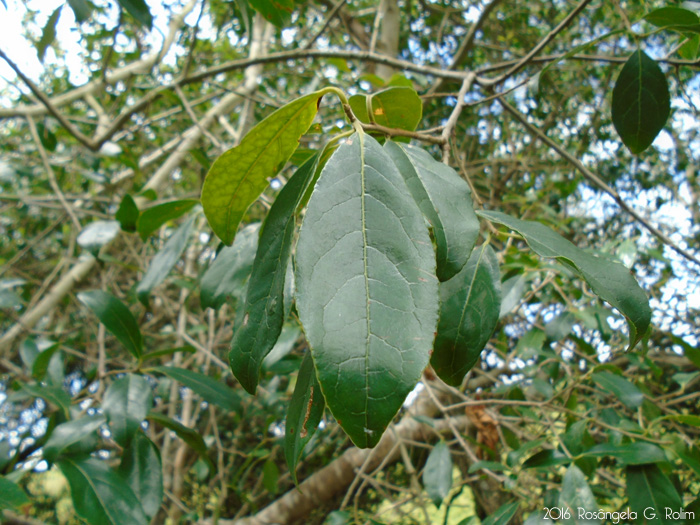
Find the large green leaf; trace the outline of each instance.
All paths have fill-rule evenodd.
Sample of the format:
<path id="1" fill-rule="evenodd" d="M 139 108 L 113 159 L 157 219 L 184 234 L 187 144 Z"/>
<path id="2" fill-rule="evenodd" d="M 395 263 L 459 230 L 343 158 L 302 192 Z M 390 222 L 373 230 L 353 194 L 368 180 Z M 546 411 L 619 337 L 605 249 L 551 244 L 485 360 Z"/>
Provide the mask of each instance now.
<path id="1" fill-rule="evenodd" d="M 637 465 L 648 464 L 667 461 L 666 455 L 662 449 L 653 444 L 645 442 L 635 442 L 618 445 L 612 444 L 600 444 L 593 447 L 583 453 L 582 457 L 606 457 L 611 456 L 628 465 Z"/>
<path id="2" fill-rule="evenodd" d="M 93 311 L 93 312 L 111 333 L 137 358 L 142 354 L 142 338 L 140 330 L 136 321 L 128 308 L 118 299 L 109 293 L 97 290 L 81 292 L 76 296 L 81 302 Z"/>
<path id="3" fill-rule="evenodd" d="M 186 386 L 199 395 L 206 401 L 216 405 L 228 411 L 240 411 L 240 398 L 236 392 L 221 382 L 213 379 L 206 375 L 186 369 L 175 367 L 167 367 L 164 366 L 153 369 L 164 374 Z"/>
<path id="4" fill-rule="evenodd" d="M 284 293 L 287 267 L 290 256 L 295 226 L 295 211 L 314 172 L 315 158 L 309 158 L 288 181 L 273 204 L 262 226 L 256 255 L 247 290 L 245 305 L 240 312 L 243 318 L 234 334 L 229 355 L 230 364 L 235 377 L 248 392 L 255 393 L 263 360 L 274 346 L 280 334 L 284 321 Z"/>
<path id="5" fill-rule="evenodd" d="M 655 138 L 664 126 L 670 113 L 670 100 L 668 86 L 665 76 L 655 61 L 640 49 L 632 54 L 623 67 L 613 89 L 612 104 L 612 117 L 613 123 L 624 144 L 635 154 L 639 154 L 651 145 Z"/>
<path id="6" fill-rule="evenodd" d="M 125 450 L 118 471 L 132 489 L 139 500 L 147 517 L 152 518 L 157 512 L 160 507 L 163 497 L 163 481 L 161 459 L 158 448 L 143 432 L 139 431 L 134 436 L 129 446 Z"/>
<path id="7" fill-rule="evenodd" d="M 214 464 L 208 455 L 207 447 L 201 435 L 196 430 L 189 428 L 170 418 L 161 414 L 154 412 L 149 412 L 147 419 L 173 431 L 186 443 L 194 450 L 207 465 L 211 472 L 215 472 L 216 468 Z"/>
<path id="8" fill-rule="evenodd" d="M 627 481 L 626 491 L 628 497 L 630 510 L 635 512 L 645 525 L 682 525 L 686 521 L 675 519 L 671 516 L 667 518 L 666 509 L 671 509 L 673 513 L 680 511 L 683 507 L 683 501 L 670 479 L 655 465 L 645 465 L 641 466 L 631 466 L 626 469 Z"/>
<path id="9" fill-rule="evenodd" d="M 87 416 L 75 420 L 60 424 L 54 428 L 49 438 L 42 449 L 43 454 L 46 459 L 53 462 L 63 451 L 76 444 L 79 444 L 89 436 L 95 433 L 106 421 L 105 416 Z"/>
<path id="10" fill-rule="evenodd" d="M 592 525 L 601 523 L 599 519 L 588 519 L 585 513 L 590 513 L 597 512 L 599 508 L 592 491 L 588 484 L 585 476 L 581 470 L 575 465 L 571 465 L 567 470 L 562 481 L 561 491 L 559 496 L 558 505 L 561 509 L 568 509 L 569 511 L 564 518 L 559 521 L 562 523 L 572 525 Z"/>
<path id="11" fill-rule="evenodd" d="M 85 459 L 77 460 L 70 458 L 65 458 L 57 463 L 69 483 L 74 507 L 77 514 L 91 524 L 110 525 L 146 525 L 148 521 L 136 496 L 125 480 L 116 472 L 109 468 L 105 462 L 95 459 Z"/>
<path id="12" fill-rule="evenodd" d="M 152 391 L 150 385 L 141 375 L 127 374 L 112 383 L 106 391 L 102 406 L 107 415 L 114 440 L 123 447 L 127 447 L 130 441 L 141 425 L 152 405 Z"/>
<path id="13" fill-rule="evenodd" d="M 245 289 L 245 284 L 250 274 L 257 248 L 260 223 L 254 223 L 243 228 L 236 238 L 232 246 L 221 249 L 216 258 L 204 274 L 201 281 L 201 304 L 203 308 L 209 307 L 215 309 L 220 308 L 228 297 L 241 295 Z"/>
<path id="14" fill-rule="evenodd" d="M 522 468 L 526 469 L 529 468 L 542 468 L 570 463 L 574 460 L 559 450 L 551 449 L 547 449 L 539 452 L 530 457 L 523 463 Z"/>
<path id="15" fill-rule="evenodd" d="M 309 202 L 296 249 L 297 310 L 311 348 L 321 387 L 330 410 L 357 447 L 373 447 L 420 377 L 428 361 L 437 321 L 437 279 L 435 275 L 435 259 L 425 221 L 396 167 L 376 140 L 363 134 L 353 136 L 335 152 L 324 168 Z"/>
<path id="16" fill-rule="evenodd" d="M 9 508 L 10 509 L 19 507 L 29 503 L 29 499 L 25 492 L 16 484 L 9 480 L 1 476 L 0 477 L 0 515 L 3 509 Z"/>
<path id="17" fill-rule="evenodd" d="M 276 174 L 283 166 L 297 147 L 299 138 L 307 131 L 316 115 L 323 92 L 316 92 L 300 98 L 278 109 L 252 129 L 243 139 L 240 144 L 221 155 L 214 163 L 207 175 L 202 190 L 202 202 L 205 214 L 213 231 L 226 245 L 232 245 L 240 220 L 248 208 L 269 184 L 268 179 Z"/>
<path id="18" fill-rule="evenodd" d="M 369 95 L 353 95 L 349 100 L 352 111 L 361 122 L 368 123 L 373 122 L 386 127 L 414 131 L 417 127 L 422 117 L 423 102 L 412 87 L 397 86 Z M 371 119 L 368 111 L 368 97 L 371 104 L 372 112 Z"/>
<path id="19" fill-rule="evenodd" d="M 700 33 L 700 19 L 697 14 L 690 10 L 678 7 L 664 7 L 652 11 L 643 17 L 645 20 L 658 27 L 666 29 L 671 29 L 685 33 L 689 32 L 696 33 Z"/>
<path id="20" fill-rule="evenodd" d="M 611 372 L 605 371 L 593 373 L 591 378 L 599 387 L 608 392 L 630 409 L 635 410 L 642 404 L 644 397 L 642 392 L 633 384 L 625 378 Z"/>
<path id="21" fill-rule="evenodd" d="M 439 506 L 449 493 L 452 486 L 452 470 L 453 466 L 450 451 L 448 445 L 441 439 L 432 449 L 427 459 L 422 475 L 423 484 L 428 495 L 437 507 Z"/>
<path id="22" fill-rule="evenodd" d="M 530 247 L 540 256 L 554 258 L 574 270 L 585 279 L 595 293 L 620 311 L 627 319 L 631 349 L 640 341 L 650 324 L 651 312 L 647 297 L 630 272 L 623 264 L 606 258 L 594 256 L 580 249 L 551 229 L 537 222 L 520 220 L 496 211 L 481 211 L 477 214 L 491 221 L 502 224 L 520 233 L 525 239 Z"/>
<path id="23" fill-rule="evenodd" d="M 431 360 L 431 364 L 440 378 L 450 385 L 459 386 L 462 382 L 466 373 L 474 366 L 498 323 L 501 298 L 500 275 L 497 258 L 491 247 L 485 244 L 475 250 L 462 270 L 450 280 L 440 284 L 440 317 Z"/>
<path id="24" fill-rule="evenodd" d="M 420 209 L 431 224 L 437 248 L 437 276 L 442 282 L 450 279 L 462 269 L 474 247 L 479 233 L 479 222 L 474 212 L 470 190 L 467 184 L 452 168 L 438 161 L 421 149 L 388 141 L 384 148 L 398 168 Z"/>
<path id="25" fill-rule="evenodd" d="M 307 352 L 302 362 L 298 375 L 294 391 L 287 412 L 285 428 L 285 439 L 284 448 L 286 461 L 295 483 L 297 482 L 296 467 L 304 448 L 314 434 L 323 415 L 325 403 L 316 375 L 311 354 Z"/>
<path id="26" fill-rule="evenodd" d="M 172 235 L 159 251 L 153 258 L 143 278 L 136 288 L 136 293 L 139 300 L 144 306 L 148 307 L 151 290 L 163 281 L 167 276 L 171 270 L 180 259 L 187 245 L 196 215 L 192 215 L 189 219 L 184 222 Z"/>
<path id="27" fill-rule="evenodd" d="M 141 25 L 150 29 L 153 23 L 153 19 L 148 6 L 144 0 L 118 0 L 118 3 Z"/>
<path id="28" fill-rule="evenodd" d="M 179 200 L 167 202 L 147 208 L 141 212 L 137 219 L 136 226 L 141 238 L 145 241 L 150 235 L 167 222 L 178 218 L 186 213 L 197 205 L 200 201 L 192 199 Z M 129 213 L 133 216 L 133 210 Z"/>

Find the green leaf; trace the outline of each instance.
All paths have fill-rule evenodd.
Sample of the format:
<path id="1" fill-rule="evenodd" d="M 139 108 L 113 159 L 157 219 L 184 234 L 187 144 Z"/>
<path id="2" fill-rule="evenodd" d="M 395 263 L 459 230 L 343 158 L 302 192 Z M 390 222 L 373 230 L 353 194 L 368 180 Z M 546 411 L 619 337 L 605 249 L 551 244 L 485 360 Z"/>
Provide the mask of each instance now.
<path id="1" fill-rule="evenodd" d="M 142 355 L 141 358 L 142 362 L 159 357 L 179 352 L 195 353 L 196 351 L 194 347 L 187 345 L 179 347 L 168 348 L 147 353 Z"/>
<path id="2" fill-rule="evenodd" d="M 665 8 L 656 9 L 644 16 L 644 19 L 655 26 L 665 29 L 670 29 L 685 33 L 685 32 L 700 33 L 700 19 L 697 14 L 692 11 L 678 7 L 663 7 Z"/>
<path id="3" fill-rule="evenodd" d="M 134 436 L 130 444 L 125 450 L 118 471 L 132 489 L 139 500 L 146 516 L 150 519 L 158 512 L 163 498 L 163 481 L 161 459 L 158 447 L 140 430 Z"/>
<path id="4" fill-rule="evenodd" d="M 59 344 L 55 343 L 38 354 L 32 365 L 32 376 L 38 381 L 43 380 L 46 375 L 50 363 L 52 358 L 60 348 Z"/>
<path id="5" fill-rule="evenodd" d="M 696 446 L 683 446 L 681 445 L 673 450 L 678 457 L 680 459 L 690 468 L 695 472 L 697 476 L 700 476 L 700 449 Z"/>
<path id="6" fill-rule="evenodd" d="M 3 509 L 15 509 L 31 502 L 25 492 L 16 484 L 9 480 L 1 476 L 0 477 L 0 514 Z"/>
<path id="7" fill-rule="evenodd" d="M 592 491 L 587 482 L 586 477 L 580 469 L 576 465 L 571 465 L 567 470 L 563 478 L 561 490 L 558 501 L 558 507 L 569 510 L 569 517 L 561 519 L 561 523 L 573 525 L 591 525 L 600 523 L 600 519 L 585 519 L 585 513 L 597 512 L 599 508 Z M 583 517 L 579 517 L 582 511 L 583 511 Z"/>
<path id="8" fill-rule="evenodd" d="M 639 48 L 626 62 L 617 80 L 613 90 L 612 103 L 612 118 L 615 128 L 626 146 L 635 154 L 639 154 L 650 146 L 667 121 L 670 113 L 670 99 L 668 87 L 665 76 L 655 61 Z"/>
<path id="9" fill-rule="evenodd" d="M 479 232 L 479 222 L 474 212 L 470 190 L 466 182 L 450 167 L 434 159 L 426 152 L 421 149 L 388 141 L 385 145 L 385 149 L 398 168 L 417 204 L 432 227 L 437 247 L 437 275 L 440 281 L 446 281 L 456 275 L 464 266 L 475 245 Z"/>
<path id="10" fill-rule="evenodd" d="M 139 300 L 144 306 L 149 307 L 150 291 L 164 280 L 181 257 L 187 245 L 192 229 L 196 215 L 192 215 L 189 219 L 184 222 L 171 236 L 156 255 L 152 259 L 148 269 L 143 278 L 136 288 L 136 293 Z"/>
<path id="11" fill-rule="evenodd" d="M 297 378 L 295 387 L 286 416 L 284 449 L 286 461 L 295 483 L 297 483 L 296 467 L 306 445 L 316 431 L 325 409 L 325 400 L 321 392 L 316 375 L 311 354 L 307 352 L 304 357 Z"/>
<path id="12" fill-rule="evenodd" d="M 130 311 L 121 301 L 109 293 L 97 290 L 81 292 L 77 295 L 79 301 L 92 310 L 92 311 L 112 334 L 137 358 L 142 354 L 142 336 L 137 323 Z"/>
<path id="13" fill-rule="evenodd" d="M 97 257 L 99 250 L 106 244 L 112 241 L 118 234 L 120 230 L 120 223 L 116 221 L 105 221 L 99 220 L 91 223 L 81 231 L 77 239 L 77 243 L 84 249 L 88 251 Z"/>
<path id="14" fill-rule="evenodd" d="M 629 408 L 635 410 L 642 404 L 644 397 L 641 391 L 633 384 L 623 377 L 607 371 L 592 373 L 592 380 L 601 388 L 611 394 Z"/>
<path id="15" fill-rule="evenodd" d="M 412 87 L 396 86 L 378 92 L 372 95 L 353 95 L 349 100 L 352 111 L 361 122 L 368 123 L 375 123 L 390 128 L 414 131 L 420 122 L 422 115 L 423 103 L 417 93 Z M 371 101 L 372 115 L 368 114 L 368 97 Z"/>
<path id="16" fill-rule="evenodd" d="M 145 0 L 117 0 L 120 5 L 124 9 L 141 25 L 149 29 L 152 29 L 153 19 L 147 4 L 146 4 Z"/>
<path id="17" fill-rule="evenodd" d="M 554 258 L 575 271 L 586 280 L 596 294 L 616 308 L 627 318 L 631 349 L 639 342 L 649 326 L 651 318 L 651 312 L 647 297 L 630 272 L 623 264 L 604 258 L 594 256 L 580 249 L 551 229 L 537 222 L 520 220 L 496 211 L 479 211 L 477 215 L 506 226 L 520 233 L 525 239 L 530 247 L 540 256 Z"/>
<path id="18" fill-rule="evenodd" d="M 448 445 L 441 439 L 433 448 L 428 456 L 422 476 L 423 484 L 428 495 L 436 506 L 440 506 L 442 502 L 448 495 L 452 486 L 452 463 L 451 454 Z"/>
<path id="19" fill-rule="evenodd" d="M 146 525 L 148 521 L 136 496 L 125 480 L 118 474 L 107 466 L 106 462 L 91 458 L 78 460 L 66 457 L 57 463 L 62 472 L 69 482 L 74 507 L 77 514 L 91 524 L 110 525 Z"/>
<path id="20" fill-rule="evenodd" d="M 71 405 L 71 398 L 67 392 L 60 387 L 53 387 L 37 385 L 22 385 L 22 389 L 31 396 L 36 398 L 40 398 L 62 410 L 65 416 L 68 417 Z"/>
<path id="21" fill-rule="evenodd" d="M 73 445 L 80 443 L 92 434 L 93 434 L 107 421 L 104 416 L 87 416 L 75 420 L 60 424 L 54 428 L 49 438 L 46 442 L 42 450 L 43 455 L 49 462 L 54 462 L 61 453 Z"/>
<path id="22" fill-rule="evenodd" d="M 153 403 L 151 386 L 141 375 L 127 374 L 112 383 L 106 391 L 102 406 L 109 420 L 109 425 L 115 441 L 122 447 L 126 448 L 146 417 Z"/>
<path id="23" fill-rule="evenodd" d="M 284 294 L 287 266 L 290 259 L 292 241 L 295 229 L 295 211 L 314 173 L 315 159 L 311 158 L 300 167 L 284 186 L 270 209 L 261 229 L 260 238 L 247 290 L 245 304 L 240 313 L 242 321 L 234 334 L 229 355 L 229 360 L 233 373 L 241 384 L 249 393 L 254 394 L 258 383 L 262 361 L 273 348 L 281 332 L 284 321 Z"/>
<path id="24" fill-rule="evenodd" d="M 491 461 L 478 461 L 471 464 L 468 470 L 468 473 L 471 474 L 478 471 L 482 469 L 486 469 L 490 470 L 494 472 L 501 472 L 507 470 L 506 466 L 500 463 Z"/>
<path id="25" fill-rule="evenodd" d="M 682 500 L 669 478 L 655 465 L 645 465 L 643 466 L 631 466 L 626 469 L 627 481 L 626 491 L 628 497 L 630 510 L 636 512 L 640 518 L 644 519 L 644 523 L 648 525 L 678 525 L 684 522 L 671 518 L 666 518 L 666 508 L 675 511 L 682 509 Z"/>
<path id="26" fill-rule="evenodd" d="M 180 200 L 167 202 L 147 208 L 140 213 L 137 222 L 137 229 L 141 237 L 144 241 L 154 232 L 167 222 L 178 218 L 186 213 L 196 206 L 200 201 L 191 199 Z"/>
<path id="27" fill-rule="evenodd" d="M 263 477 L 262 482 L 264 487 L 269 493 L 274 494 L 278 493 L 279 469 L 275 462 L 269 459 L 263 464 Z"/>
<path id="28" fill-rule="evenodd" d="M 647 442 L 635 442 L 618 445 L 610 444 L 600 444 L 593 447 L 582 454 L 582 457 L 614 457 L 624 464 L 631 465 L 639 465 L 663 462 L 667 461 L 666 455 L 662 449 L 655 445 Z"/>
<path id="29" fill-rule="evenodd" d="M 297 147 L 299 139 L 308 129 L 317 113 L 319 103 L 324 91 L 319 91 L 300 98 L 277 110 L 253 128 L 243 139 L 239 145 L 227 151 L 216 160 L 207 175 L 203 186 L 201 199 L 205 214 L 214 233 L 227 245 L 231 245 L 242 217 L 248 208 L 259 196 L 268 185 L 268 178 L 273 177 L 284 165 Z"/>
<path id="30" fill-rule="evenodd" d="M 49 17 L 46 24 L 42 30 L 42 34 L 36 46 L 38 57 L 40 62 L 43 62 L 47 48 L 53 43 L 56 35 L 56 27 L 63 5 L 59 6 Z"/>
<path id="31" fill-rule="evenodd" d="M 518 510 L 520 502 L 516 501 L 515 502 L 507 503 L 503 505 L 495 512 L 482 521 L 482 525 L 508 525 Z"/>
<path id="32" fill-rule="evenodd" d="M 500 276 L 497 258 L 491 247 L 485 244 L 474 250 L 465 267 L 458 274 L 448 281 L 440 284 L 440 317 L 430 362 L 438 376 L 449 385 L 460 386 L 467 372 L 474 366 L 498 323 L 501 299 Z"/>
<path id="33" fill-rule="evenodd" d="M 563 453 L 557 450 L 551 449 L 543 450 L 535 454 L 529 458 L 523 463 L 522 468 L 541 468 L 571 463 L 573 460 Z"/>
<path id="34" fill-rule="evenodd" d="M 93 7 L 87 0 L 68 0 L 68 4 L 71 8 L 74 13 L 75 18 L 78 23 L 81 23 L 89 19 L 91 15 Z"/>
<path id="35" fill-rule="evenodd" d="M 119 222 L 122 230 L 128 232 L 132 233 L 137 231 L 137 226 L 140 216 L 140 212 L 133 198 L 130 194 L 125 194 L 115 215 L 115 219 Z"/>
<path id="36" fill-rule="evenodd" d="M 222 306 L 229 296 L 239 296 L 244 292 L 246 281 L 250 274 L 257 249 L 260 223 L 254 223 L 243 228 L 236 238 L 232 246 L 221 249 L 213 263 L 209 267 L 203 276 L 201 282 L 201 302 L 202 308 L 212 308 L 216 310 Z"/>
<path id="37" fill-rule="evenodd" d="M 206 375 L 186 369 L 175 367 L 167 367 L 163 366 L 154 368 L 155 371 L 162 373 L 186 386 L 199 395 L 206 401 L 229 411 L 240 411 L 240 398 L 236 392 L 221 382 L 213 379 Z"/>
<path id="38" fill-rule="evenodd" d="M 208 455 L 207 447 L 201 435 L 197 431 L 187 427 L 176 421 L 168 417 L 155 412 L 151 412 L 147 415 L 147 419 L 173 431 L 186 443 L 207 463 L 211 473 L 216 472 L 216 467 Z"/>
<path id="39" fill-rule="evenodd" d="M 290 19 L 294 8 L 294 4 L 293 0 L 249 0 L 250 5 L 263 16 L 264 19 L 278 27 L 283 27 Z"/>
<path id="40" fill-rule="evenodd" d="M 336 419 L 357 446 L 362 448 L 376 445 L 385 429 L 419 379 L 428 361 L 437 321 L 437 279 L 435 275 L 435 259 L 425 221 L 397 169 L 376 140 L 364 134 L 354 135 L 337 149 L 324 168 L 309 202 L 296 249 L 297 310 L 311 348 L 318 377 L 326 402 Z"/>
<path id="41" fill-rule="evenodd" d="M 26 338 L 21 344 L 19 350 L 20 357 L 24 365 L 27 369 L 31 370 L 40 352 L 34 340 L 30 338 Z"/>

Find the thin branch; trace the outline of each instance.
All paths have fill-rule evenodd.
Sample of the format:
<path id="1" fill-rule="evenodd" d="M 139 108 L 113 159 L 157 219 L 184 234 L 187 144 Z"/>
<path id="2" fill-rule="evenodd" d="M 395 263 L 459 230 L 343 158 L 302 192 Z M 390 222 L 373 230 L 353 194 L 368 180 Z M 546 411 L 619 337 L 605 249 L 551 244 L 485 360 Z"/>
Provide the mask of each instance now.
<path id="1" fill-rule="evenodd" d="M 348 0 L 339 0 L 332 8 L 328 14 L 324 23 L 315 35 L 303 46 L 302 50 L 309 50 L 320 36 L 324 33 L 329 26 L 332 21 L 336 16 L 340 10 L 345 4 Z"/>
<path id="2" fill-rule="evenodd" d="M 465 106 L 465 99 L 466 95 L 471 88 L 476 76 L 474 73 L 472 73 L 464 79 L 458 94 L 455 106 L 448 119 L 442 131 L 441 137 L 444 141 L 442 147 L 443 151 L 442 162 L 449 165 L 449 155 L 450 153 L 449 140 L 455 129 L 457 122 L 462 111 Z"/>

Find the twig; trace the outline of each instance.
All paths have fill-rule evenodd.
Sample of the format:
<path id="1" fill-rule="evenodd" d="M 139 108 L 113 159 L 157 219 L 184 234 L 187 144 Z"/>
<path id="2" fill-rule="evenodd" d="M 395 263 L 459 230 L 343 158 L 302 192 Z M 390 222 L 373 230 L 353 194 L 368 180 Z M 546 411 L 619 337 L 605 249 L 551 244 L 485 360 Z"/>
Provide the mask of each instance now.
<path id="1" fill-rule="evenodd" d="M 339 0 L 333 7 L 328 14 L 324 23 L 317 33 L 304 45 L 302 49 L 309 50 L 320 36 L 325 32 L 328 27 L 339 11 L 345 4 L 348 0 Z"/>
<path id="2" fill-rule="evenodd" d="M 465 106 L 465 97 L 468 91 L 470 90 L 476 76 L 474 73 L 470 73 L 463 81 L 457 97 L 456 104 L 447 121 L 442 131 L 441 137 L 443 140 L 442 149 L 443 153 L 442 158 L 442 162 L 449 165 L 449 157 L 450 153 L 449 140 L 455 129 L 457 122 L 462 111 Z"/>

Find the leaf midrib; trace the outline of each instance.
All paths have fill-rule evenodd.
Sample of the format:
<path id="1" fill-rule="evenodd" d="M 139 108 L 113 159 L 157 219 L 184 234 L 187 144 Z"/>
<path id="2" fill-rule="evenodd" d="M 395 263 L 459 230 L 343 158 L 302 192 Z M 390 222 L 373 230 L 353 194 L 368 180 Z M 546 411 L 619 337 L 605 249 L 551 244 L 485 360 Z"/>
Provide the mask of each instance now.
<path id="1" fill-rule="evenodd" d="M 361 225 L 363 240 L 363 272 L 365 285 L 366 299 L 366 329 L 367 333 L 365 347 L 365 393 L 364 428 L 365 434 L 369 426 L 368 416 L 369 404 L 369 381 L 370 371 L 369 363 L 370 341 L 370 302 L 369 283 L 367 253 L 366 211 L 365 196 L 365 178 L 366 172 L 364 138 L 364 133 L 358 133 L 360 145 L 360 159 L 361 199 Z"/>

